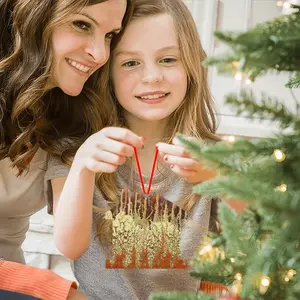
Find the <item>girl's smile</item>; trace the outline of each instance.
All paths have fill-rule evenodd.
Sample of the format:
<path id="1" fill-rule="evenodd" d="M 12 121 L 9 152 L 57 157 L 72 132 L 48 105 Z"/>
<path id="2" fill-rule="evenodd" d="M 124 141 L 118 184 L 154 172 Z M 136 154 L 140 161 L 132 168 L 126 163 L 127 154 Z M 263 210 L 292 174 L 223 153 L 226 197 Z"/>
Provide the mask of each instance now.
<path id="1" fill-rule="evenodd" d="M 148 92 L 141 94 L 137 96 L 136 97 L 142 102 L 148 104 L 157 104 L 163 102 L 167 98 L 170 93 L 166 92 L 158 91 L 154 91 L 152 92 Z"/>

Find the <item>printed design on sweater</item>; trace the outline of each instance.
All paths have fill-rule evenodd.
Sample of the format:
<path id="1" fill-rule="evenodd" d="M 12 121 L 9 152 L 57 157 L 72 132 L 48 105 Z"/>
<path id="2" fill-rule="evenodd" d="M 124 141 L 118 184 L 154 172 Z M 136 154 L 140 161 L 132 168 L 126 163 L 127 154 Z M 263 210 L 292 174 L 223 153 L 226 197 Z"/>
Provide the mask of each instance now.
<path id="1" fill-rule="evenodd" d="M 156 194 L 152 195 L 143 195 L 137 193 L 133 194 L 127 191 L 123 191 L 115 213 L 107 217 L 112 219 L 113 232 L 112 241 L 112 258 L 106 261 L 106 268 L 119 268 L 123 269 L 132 268 L 161 269 L 167 269 L 171 268 L 178 269 L 183 269 L 188 267 L 185 261 L 181 258 L 180 247 L 180 237 L 181 229 L 188 215 L 177 206 Z"/>

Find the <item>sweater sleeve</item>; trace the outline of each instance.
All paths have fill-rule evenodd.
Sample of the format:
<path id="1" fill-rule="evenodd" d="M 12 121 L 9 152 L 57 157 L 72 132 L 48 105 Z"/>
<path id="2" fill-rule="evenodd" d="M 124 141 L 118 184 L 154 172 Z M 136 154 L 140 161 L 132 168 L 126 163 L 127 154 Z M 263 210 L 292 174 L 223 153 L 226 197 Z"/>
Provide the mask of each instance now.
<path id="1" fill-rule="evenodd" d="M 50 300 L 66 300 L 70 291 L 71 287 L 77 288 L 77 283 L 63 278 L 53 272 L 48 270 L 44 270 L 33 267 L 20 264 L 3 260 L 0 260 L 0 289 L 30 295 L 35 297 L 39 299 Z"/>

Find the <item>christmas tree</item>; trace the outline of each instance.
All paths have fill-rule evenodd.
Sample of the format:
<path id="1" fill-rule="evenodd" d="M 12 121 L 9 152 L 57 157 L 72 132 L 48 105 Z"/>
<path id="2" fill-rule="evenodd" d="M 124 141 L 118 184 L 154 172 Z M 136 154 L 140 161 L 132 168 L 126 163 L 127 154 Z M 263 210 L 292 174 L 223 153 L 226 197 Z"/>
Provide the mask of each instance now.
<path id="1" fill-rule="evenodd" d="M 198 185 L 193 190 L 202 195 L 224 199 L 236 198 L 247 203 L 247 209 L 242 213 L 237 213 L 224 202 L 219 205 L 219 216 L 222 232 L 211 236 L 195 256 L 191 275 L 203 281 L 221 284 L 227 287 L 230 295 L 224 296 L 217 292 L 208 294 L 203 292 L 195 293 L 172 292 L 152 295 L 151 300 L 228 299 L 278 299 L 293 300 L 300 299 L 300 220 L 300 106 L 295 97 L 295 111 L 291 111 L 281 102 L 264 95 L 259 99 L 247 90 L 226 96 L 226 102 L 236 108 L 237 113 L 271 120 L 279 124 L 281 130 L 275 136 L 261 139 L 238 138 L 234 143 L 223 141 L 213 144 L 206 141 L 190 141 L 178 136 L 193 155 L 208 167 L 218 170 L 218 177 Z M 293 12 L 261 24 L 244 33 L 230 33 L 216 32 L 216 38 L 230 46 L 230 53 L 217 57 L 211 57 L 205 62 L 207 66 L 216 66 L 220 72 L 237 74 L 245 79 L 253 81 L 258 77 L 270 71 L 290 73 L 289 81 L 282 84 L 293 93 L 293 88 L 300 88 L 300 5 L 290 5 Z"/>

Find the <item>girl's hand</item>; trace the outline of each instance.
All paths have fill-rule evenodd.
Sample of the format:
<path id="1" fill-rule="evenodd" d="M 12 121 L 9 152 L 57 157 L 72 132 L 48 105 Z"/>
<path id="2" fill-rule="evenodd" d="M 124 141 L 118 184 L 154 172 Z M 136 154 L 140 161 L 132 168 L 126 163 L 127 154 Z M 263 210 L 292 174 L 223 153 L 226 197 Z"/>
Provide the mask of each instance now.
<path id="1" fill-rule="evenodd" d="M 172 144 L 160 143 L 157 144 L 158 149 L 165 162 L 170 165 L 170 167 L 174 173 L 185 178 L 188 183 L 196 184 L 212 178 L 216 176 L 216 172 L 211 170 L 205 169 L 203 165 L 197 161 L 193 159 L 176 137 L 173 137 Z"/>
<path id="2" fill-rule="evenodd" d="M 95 173 L 103 172 L 104 173 L 111 173 L 115 172 L 118 166 L 124 164 L 127 158 L 132 156 L 134 153 L 133 145 L 137 148 L 142 148 L 144 142 L 143 138 L 138 136 L 128 129 L 115 127 L 107 127 L 89 137 L 81 146 L 76 153 L 73 164 L 78 164 L 80 169 L 85 168 Z"/>

